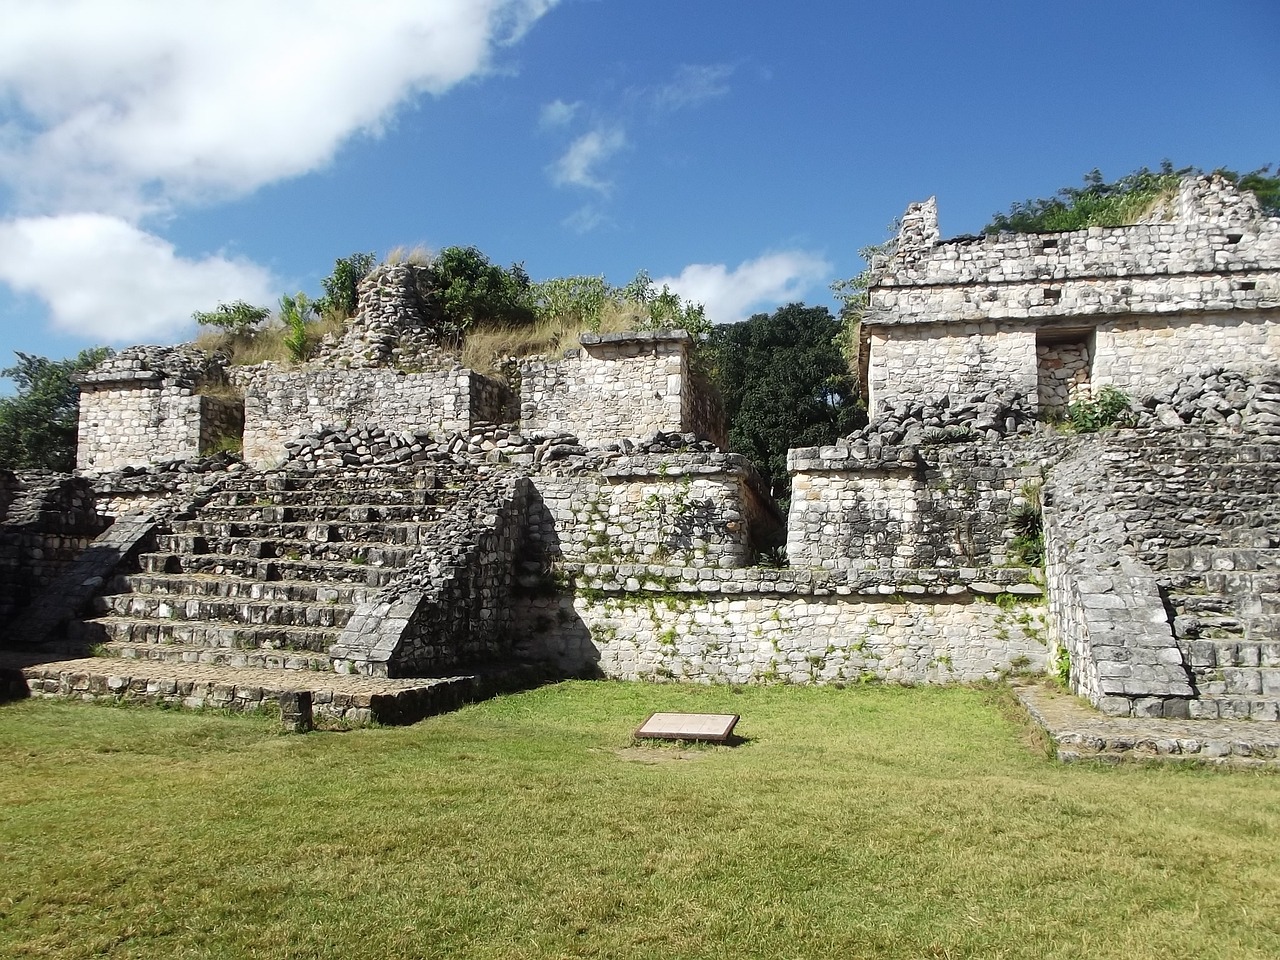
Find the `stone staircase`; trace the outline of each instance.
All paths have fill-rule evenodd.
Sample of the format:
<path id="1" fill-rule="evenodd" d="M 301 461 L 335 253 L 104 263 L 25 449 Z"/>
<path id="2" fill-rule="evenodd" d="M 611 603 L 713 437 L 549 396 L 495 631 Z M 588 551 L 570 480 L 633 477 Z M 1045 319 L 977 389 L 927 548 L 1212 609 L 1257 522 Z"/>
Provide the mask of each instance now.
<path id="1" fill-rule="evenodd" d="M 474 496 L 472 475 L 404 468 L 335 472 L 246 473 L 226 477 L 204 505 L 186 517 L 159 524 L 134 560 L 107 580 L 87 616 L 68 624 L 67 647 L 94 655 L 52 662 L 19 664 L 31 693 L 39 695 L 126 699 L 252 710 L 303 692 L 315 713 L 348 722 L 405 722 L 476 697 L 511 679 L 499 665 L 443 671 L 437 676 L 393 679 L 338 674 L 329 653 L 358 609 L 403 575 L 411 558 L 456 534 L 463 503 Z"/>
<path id="2" fill-rule="evenodd" d="M 1169 550 L 1166 561 L 1166 601 L 1173 614 L 1174 633 L 1198 695 L 1188 706 L 1193 719 L 1231 719 L 1280 720 L 1280 551 L 1260 532 L 1244 547 L 1184 547 Z"/>

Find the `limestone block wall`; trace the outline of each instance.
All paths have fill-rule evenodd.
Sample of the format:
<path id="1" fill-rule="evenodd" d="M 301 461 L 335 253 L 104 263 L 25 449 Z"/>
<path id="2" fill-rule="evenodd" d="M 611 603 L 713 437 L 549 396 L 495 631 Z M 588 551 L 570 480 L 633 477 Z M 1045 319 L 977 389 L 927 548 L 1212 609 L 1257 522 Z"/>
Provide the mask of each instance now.
<path id="1" fill-rule="evenodd" d="M 1037 390 L 1036 339 L 1034 328 L 1002 326 L 992 322 L 943 323 L 927 326 L 871 330 L 868 372 L 868 410 L 878 410 L 883 403 L 894 404 L 898 399 L 930 397 L 945 392 L 963 395 L 987 393 L 998 387 L 1012 388 L 1031 398 Z"/>
<path id="2" fill-rule="evenodd" d="M 239 437 L 241 412 L 238 401 L 226 395 L 224 358 L 187 345 L 174 347 L 136 346 L 104 361 L 93 370 L 76 378 L 80 391 L 77 466 L 83 472 L 98 474 L 128 466 L 142 466 L 164 460 L 192 459 L 207 452 L 225 437 Z M 204 396 L 202 392 L 214 392 L 218 396 Z"/>
<path id="3" fill-rule="evenodd" d="M 1046 659 L 1041 602 L 989 603 L 956 576 L 925 573 L 916 581 L 833 585 L 807 579 L 799 571 L 720 570 L 709 580 L 690 582 L 665 578 L 660 568 L 588 568 L 576 592 L 518 598 L 515 617 L 526 626 L 520 653 L 531 659 L 547 661 L 563 672 L 601 675 L 625 680 L 677 680 L 707 683 L 782 682 L 800 684 L 830 684 L 882 680 L 905 683 L 968 682 L 994 678 L 1010 670 L 1043 671 Z M 982 584 L 982 588 L 998 592 L 999 585 Z"/>
<path id="4" fill-rule="evenodd" d="M 160 459 L 192 458 L 200 454 L 202 399 L 189 387 L 149 378 L 126 383 L 85 385 L 81 389 L 77 455 L 77 468 L 85 472 L 100 473 L 128 466 L 142 466 Z"/>
<path id="5" fill-rule="evenodd" d="M 245 395 L 244 460 L 257 467 L 276 466 L 285 456 L 285 443 L 315 430 L 317 425 L 360 427 L 377 426 L 396 431 L 468 432 L 474 422 L 499 418 L 503 396 L 501 386 L 457 364 L 416 374 L 385 368 L 329 369 L 315 365 L 286 369 L 264 365 L 232 370 L 232 377 Z"/>
<path id="6" fill-rule="evenodd" d="M 723 426 L 708 424 L 710 404 L 694 398 L 695 382 L 689 370 L 688 351 L 692 339 L 683 331 L 582 335 L 581 349 L 568 351 L 562 360 L 534 359 L 520 364 L 522 429 L 527 433 L 543 430 L 564 431 L 594 442 L 649 436 L 656 432 L 702 432 L 709 440 L 724 436 Z"/>
<path id="7" fill-rule="evenodd" d="M 788 525 L 787 556 L 792 567 L 842 571 L 913 569 L 946 566 L 974 567 L 1009 563 L 1010 513 L 1038 484 L 1045 467 L 1057 454 L 1058 440 L 1043 439 L 930 446 L 883 446 L 866 444 L 796 449 L 788 453 L 788 467 L 792 475 L 792 495 Z"/>
<path id="8" fill-rule="evenodd" d="M 1099 323 L 1096 334 L 1096 354 L 1093 362 L 1092 381 L 1096 388 L 1110 384 L 1135 397 L 1146 395 L 1171 382 L 1209 367 L 1252 367 L 1280 362 L 1280 313 L 1270 314 L 1257 310 L 1242 310 L 1237 312 L 1217 312 L 1175 317 L 1150 316 L 1112 319 Z"/>
<path id="9" fill-rule="evenodd" d="M 783 541 L 782 520 L 752 465 L 745 458 L 731 454 L 688 454 L 619 456 L 596 467 L 560 473 L 548 469 L 533 476 L 534 493 L 529 522 L 529 549 L 544 562 L 647 562 L 723 568 L 743 567 L 753 563 L 760 551 Z"/>

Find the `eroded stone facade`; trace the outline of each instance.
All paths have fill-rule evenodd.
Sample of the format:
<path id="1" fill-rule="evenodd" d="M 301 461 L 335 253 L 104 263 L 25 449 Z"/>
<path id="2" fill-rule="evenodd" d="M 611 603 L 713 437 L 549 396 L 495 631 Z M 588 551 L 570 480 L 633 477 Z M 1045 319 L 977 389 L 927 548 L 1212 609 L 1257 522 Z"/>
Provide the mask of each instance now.
<path id="1" fill-rule="evenodd" d="M 1136 395 L 1196 366 L 1270 363 L 1280 359 L 1274 313 L 1280 306 L 1280 220 L 1262 215 L 1253 196 L 1216 177 L 1186 179 L 1164 215 L 1172 218 L 1129 226 L 1047 234 L 1007 234 L 939 240 L 936 203 L 913 204 L 905 215 L 895 251 L 872 289 L 864 326 L 869 348 L 868 389 L 873 413 L 880 403 L 945 388 L 958 393 L 980 391 L 986 383 L 1005 383 L 1035 396 L 1041 382 L 1051 389 L 1040 402 L 1057 409 L 1061 396 L 1054 377 L 1041 374 L 1037 359 L 1061 355 L 1041 348 L 1070 339 L 1091 341 L 1090 374 L 1074 373 L 1072 379 L 1113 386 Z"/>

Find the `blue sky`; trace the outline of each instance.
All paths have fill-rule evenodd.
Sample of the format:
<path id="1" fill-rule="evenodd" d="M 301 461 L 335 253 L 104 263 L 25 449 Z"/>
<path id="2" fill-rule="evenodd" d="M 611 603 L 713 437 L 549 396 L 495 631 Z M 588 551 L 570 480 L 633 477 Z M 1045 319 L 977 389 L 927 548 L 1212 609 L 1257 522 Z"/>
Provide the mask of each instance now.
<path id="1" fill-rule="evenodd" d="M 1247 169 L 1280 161 L 1280 4 L 1272 0 L 852 3 L 847 0 L 415 0 L 362 3 L 0 1 L 0 357 L 5 366 L 15 350 L 60 358 L 99 343 L 178 342 L 195 334 L 189 313 L 235 297 L 272 305 L 284 292 L 320 293 L 320 282 L 340 255 L 405 246 L 475 245 L 499 263 L 522 261 L 534 279 L 588 273 L 622 284 L 643 267 L 727 323 L 793 300 L 830 305 L 829 282 L 859 271 L 858 248 L 880 240 L 908 203 L 937 194 L 944 235 L 972 232 L 1013 201 L 1049 194 L 1098 166 L 1109 178 L 1169 158 L 1179 165 Z"/>

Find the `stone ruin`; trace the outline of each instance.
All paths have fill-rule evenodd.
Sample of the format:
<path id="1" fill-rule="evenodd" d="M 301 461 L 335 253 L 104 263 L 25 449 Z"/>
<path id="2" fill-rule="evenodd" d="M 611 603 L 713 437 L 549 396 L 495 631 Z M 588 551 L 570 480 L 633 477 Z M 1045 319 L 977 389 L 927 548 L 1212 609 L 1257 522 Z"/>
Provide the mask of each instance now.
<path id="1" fill-rule="evenodd" d="M 564 355 L 519 361 L 504 382 L 463 368 L 441 351 L 432 298 L 412 263 L 381 267 L 361 285 L 360 309 L 346 331 L 309 364 L 237 368 L 187 347 L 126 350 L 82 379 L 79 480 L 0 475 L 0 553 L 15 692 L 251 708 L 278 701 L 288 716 L 405 722 L 505 684 L 563 675 L 726 683 L 937 683 L 1066 670 L 1071 688 L 1109 715 L 1280 720 L 1280 546 L 1273 458 L 1280 436 L 1280 223 L 1221 178 L 1193 178 L 1145 224 L 1059 233 L 941 239 L 934 201 L 910 206 L 862 325 L 870 425 L 835 445 L 790 451 L 791 511 L 784 519 L 749 461 L 724 451 L 724 421 L 690 359 L 691 339 L 681 331 L 586 336 Z M 1136 398 L 1120 429 L 1079 437 L 1045 426 L 1107 385 Z M 1028 564 L 1018 539 L 1042 500 L 1045 565 Z M 55 505 L 50 513 L 15 508 L 22 499 Z"/>

